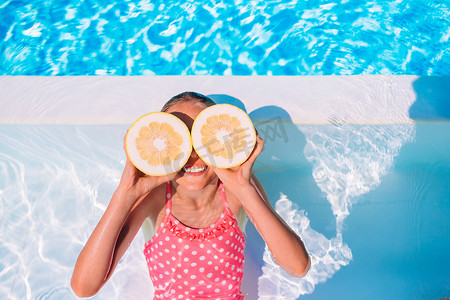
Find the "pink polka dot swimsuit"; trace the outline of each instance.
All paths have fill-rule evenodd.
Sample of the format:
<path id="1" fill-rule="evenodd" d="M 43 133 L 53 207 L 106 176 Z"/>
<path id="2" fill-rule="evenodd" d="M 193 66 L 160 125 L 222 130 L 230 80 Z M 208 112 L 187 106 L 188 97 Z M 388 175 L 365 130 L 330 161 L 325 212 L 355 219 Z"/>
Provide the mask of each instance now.
<path id="1" fill-rule="evenodd" d="M 224 209 L 223 213 L 215 223 L 206 228 L 198 229 L 188 227 L 179 222 L 171 213 L 172 187 L 170 181 L 166 186 L 167 195 L 166 200 L 166 213 L 160 226 L 152 239 L 145 244 L 144 252 L 155 291 L 154 299 L 245 299 L 240 289 L 243 275 L 244 254 L 245 238 L 228 206 L 222 183 L 218 184 Z"/>

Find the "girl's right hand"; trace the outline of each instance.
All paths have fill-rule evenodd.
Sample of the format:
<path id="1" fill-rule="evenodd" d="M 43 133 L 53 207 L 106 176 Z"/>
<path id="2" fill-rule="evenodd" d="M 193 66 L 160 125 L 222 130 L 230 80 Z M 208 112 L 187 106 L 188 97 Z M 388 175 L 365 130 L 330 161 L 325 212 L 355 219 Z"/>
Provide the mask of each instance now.
<path id="1" fill-rule="evenodd" d="M 127 153 L 125 149 L 125 140 L 126 136 L 125 134 L 124 143 L 124 148 L 126 155 L 126 163 L 122 175 L 118 189 L 123 191 L 127 193 L 134 201 L 136 201 L 143 196 L 148 194 L 158 186 L 175 178 L 177 173 L 172 174 L 163 176 L 151 176 L 145 174 L 139 170 L 134 166 L 129 158 Z"/>
<path id="2" fill-rule="evenodd" d="M 148 204 L 154 199 L 147 198 L 154 189 L 160 185 L 175 178 L 176 173 L 166 176 L 150 176 L 146 175 L 137 169 L 131 162 L 127 154 L 126 163 L 122 175 L 119 186 L 113 195 L 104 214 L 86 243 L 77 260 L 72 277 L 71 284 L 73 289 L 78 296 L 83 297 L 90 297 L 97 293 L 110 277 L 128 247 L 151 210 L 151 205 Z"/>

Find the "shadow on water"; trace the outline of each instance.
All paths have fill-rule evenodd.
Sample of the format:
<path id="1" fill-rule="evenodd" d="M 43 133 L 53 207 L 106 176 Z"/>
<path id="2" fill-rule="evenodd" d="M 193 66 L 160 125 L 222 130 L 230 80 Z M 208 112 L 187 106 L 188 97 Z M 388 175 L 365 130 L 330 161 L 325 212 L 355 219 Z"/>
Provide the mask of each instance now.
<path id="1" fill-rule="evenodd" d="M 411 119 L 418 121 L 436 121 L 450 119 L 450 76 L 431 76 L 427 77 L 420 77 L 413 83 L 413 87 L 417 94 L 417 99 L 414 104 L 410 108 L 409 113 Z"/>
<path id="2" fill-rule="evenodd" d="M 412 83 L 417 96 L 409 111 L 409 117 L 417 123 L 297 125 L 293 123 L 288 112 L 277 106 L 266 106 L 248 113 L 260 135 L 267 143 L 254 168 L 255 172 L 263 183 L 274 206 L 281 201 L 281 192 L 300 209 L 306 211 L 312 228 L 318 231 L 311 235 L 307 235 L 309 229 L 302 231 L 302 237 L 309 238 L 310 252 L 318 263 L 313 267 L 311 286 L 300 291 L 303 299 L 325 299 L 336 298 L 359 299 L 392 299 L 397 298 L 426 299 L 439 299 L 448 295 L 448 285 L 449 271 L 443 267 L 450 263 L 446 250 L 450 247 L 449 199 L 450 157 L 450 76 L 421 77 Z M 250 260 L 250 268 L 247 263 L 246 274 L 253 273 L 244 283 L 243 290 L 253 296 L 260 292 L 261 284 L 271 285 L 260 278 L 277 281 L 276 276 L 267 275 L 264 243 L 251 224 L 247 230 L 249 237 L 247 256 Z M 226 95 L 210 95 L 216 102 L 236 105 L 245 111 L 245 107 L 240 100 Z M 294 290 L 300 282 L 290 282 L 290 278 L 284 277 L 281 284 L 287 287 L 282 291 Z M 331 248 L 339 254 L 320 257 L 319 253 Z M 332 211 L 339 217 L 344 230 L 338 231 Z M 332 239 L 337 231 L 344 233 L 345 239 Z M 317 240 L 331 246 L 313 248 Z M 342 249 L 331 245 L 340 245 L 345 249 L 347 242 L 351 250 L 338 252 Z M 322 239 L 315 233 L 322 233 L 332 240 Z M 344 289 L 349 282 L 355 283 L 353 289 Z M 351 254 L 343 259 L 338 259 L 340 254 Z M 341 266 L 347 266 L 334 276 Z M 315 284 L 327 281 L 314 289 Z M 322 277 L 313 277 L 318 274 L 327 274 Z M 319 268 L 319 263 L 327 268 Z M 386 287 L 380 291 L 379 286 Z"/>
<path id="3" fill-rule="evenodd" d="M 306 211 L 310 220 L 311 227 L 328 236 L 335 236 L 335 219 L 332 213 L 328 202 L 316 184 L 312 175 L 312 167 L 303 154 L 306 143 L 305 136 L 292 121 L 288 112 L 279 106 L 267 106 L 259 108 L 251 112 L 247 112 L 245 106 L 240 100 L 231 96 L 222 94 L 207 95 L 219 104 L 224 103 L 231 104 L 240 108 L 249 114 L 259 135 L 265 142 L 264 149 L 258 158 L 253 169 L 255 173 L 263 184 L 273 207 L 283 194 L 291 201 L 295 203 L 296 208 Z M 256 299 L 258 292 L 258 277 L 262 275 L 261 268 L 264 264 L 263 257 L 265 244 L 253 225 L 249 221 L 246 232 L 252 243 L 247 243 L 246 270 L 245 274 L 252 277 L 244 280 L 243 289 L 244 293 L 249 295 L 246 299 Z"/>
<path id="4" fill-rule="evenodd" d="M 346 220 L 346 241 L 350 246 L 354 255 L 354 261 L 321 287 L 316 289 L 312 295 L 307 295 L 301 299 L 440 299 L 450 296 L 449 271 L 450 259 L 447 253 L 450 246 L 450 184 L 450 95 L 450 75 L 441 77 L 420 77 L 412 83 L 416 96 L 415 101 L 409 108 L 409 115 L 415 124 L 391 124 L 387 126 L 373 126 L 380 132 L 384 129 L 397 134 L 387 135 L 383 143 L 377 145 L 389 145 L 397 139 L 398 153 L 392 152 L 392 165 L 377 186 L 361 196 L 358 204 L 353 207 L 352 213 Z M 391 146 L 382 148 L 381 153 L 386 154 Z M 378 155 L 372 160 L 379 162 L 382 157 Z M 353 288 L 344 288 L 350 281 Z M 398 138 L 409 132 L 410 137 Z M 410 131 L 404 130 L 410 127 Z"/>
<path id="5" fill-rule="evenodd" d="M 450 247 L 450 221 L 448 217 L 450 210 L 450 76 L 429 76 L 417 78 L 412 85 L 417 95 L 416 101 L 409 109 L 410 118 L 416 121 L 416 139 L 415 143 L 406 147 L 399 163 L 408 173 L 404 177 L 416 179 L 417 185 L 410 189 L 414 197 L 409 198 L 412 215 L 410 223 L 414 225 L 412 237 L 414 252 L 417 259 L 410 273 L 415 274 L 415 285 L 420 286 L 421 298 L 432 299 L 442 299 L 450 296 L 450 269 L 446 266 L 450 265 L 450 259 L 447 252 Z M 414 158 L 414 165 L 408 165 L 406 160 L 411 161 L 410 157 Z"/>

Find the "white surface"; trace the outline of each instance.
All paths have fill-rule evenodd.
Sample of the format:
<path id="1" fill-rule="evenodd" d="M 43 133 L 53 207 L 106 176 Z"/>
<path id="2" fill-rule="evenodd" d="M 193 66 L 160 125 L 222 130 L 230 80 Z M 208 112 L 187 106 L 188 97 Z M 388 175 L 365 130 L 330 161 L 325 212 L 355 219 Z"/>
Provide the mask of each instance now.
<path id="1" fill-rule="evenodd" d="M 400 76 L 367 75 L 363 76 L 284 76 L 270 77 L 266 76 L 248 77 L 233 76 L 227 77 L 205 76 L 170 76 L 104 77 L 100 76 L 88 77 L 54 77 L 8 76 L 0 77 L 0 123 L 23 123 L 104 124 L 130 124 L 140 116 L 151 111 L 159 111 L 164 103 L 173 96 L 184 91 L 195 91 L 206 95 L 215 94 L 223 94 L 239 99 L 245 104 L 247 112 L 269 105 L 277 105 L 288 111 L 294 123 L 301 124 L 339 122 L 362 123 L 399 123 L 410 122 L 408 110 L 417 97 L 411 84 L 418 76 Z"/>

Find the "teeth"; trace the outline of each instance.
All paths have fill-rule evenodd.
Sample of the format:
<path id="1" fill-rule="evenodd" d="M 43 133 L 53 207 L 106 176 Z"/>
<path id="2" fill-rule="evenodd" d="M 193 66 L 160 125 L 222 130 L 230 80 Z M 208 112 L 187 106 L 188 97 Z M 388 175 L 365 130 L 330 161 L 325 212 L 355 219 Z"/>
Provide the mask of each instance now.
<path id="1" fill-rule="evenodd" d="M 206 166 L 202 167 L 190 167 L 188 168 L 184 167 L 183 170 L 188 173 L 195 173 L 204 171 L 206 168 Z"/>

